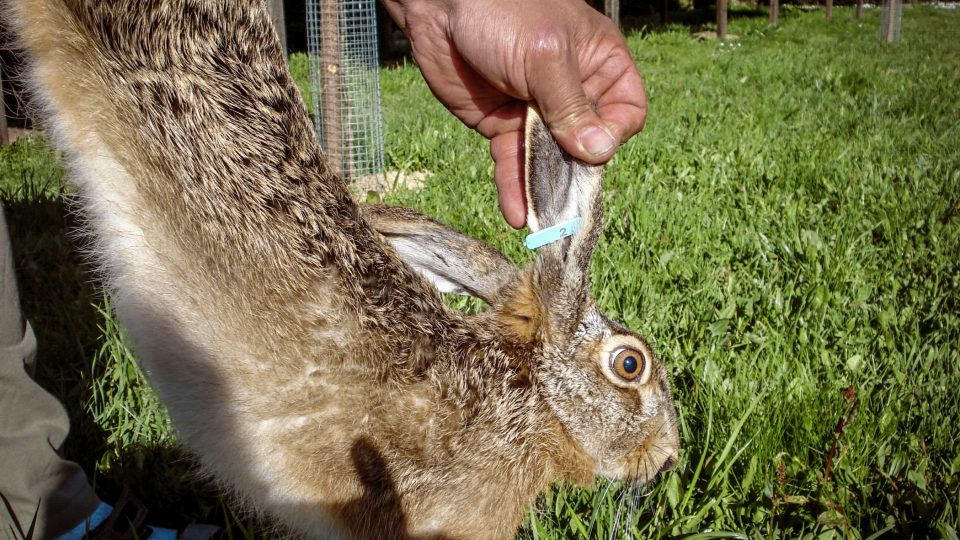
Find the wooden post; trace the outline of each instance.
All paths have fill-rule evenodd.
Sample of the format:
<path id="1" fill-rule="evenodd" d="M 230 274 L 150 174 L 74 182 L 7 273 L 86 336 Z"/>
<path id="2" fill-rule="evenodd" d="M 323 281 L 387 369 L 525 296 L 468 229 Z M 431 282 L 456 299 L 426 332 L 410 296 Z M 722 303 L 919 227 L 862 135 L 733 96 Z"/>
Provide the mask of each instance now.
<path id="1" fill-rule="evenodd" d="M 273 25 L 278 36 L 284 55 L 287 55 L 287 41 L 283 0 L 268 0 L 267 4 Z"/>
<path id="2" fill-rule="evenodd" d="M 860 22 L 862 19 L 863 4 L 863 0 L 857 0 L 856 3 L 855 19 Z"/>
<path id="3" fill-rule="evenodd" d="M 769 23 L 772 28 L 778 28 L 778 22 L 779 0 L 769 0 Z"/>
<path id="4" fill-rule="evenodd" d="M 826 0 L 825 11 L 826 20 L 832 20 L 833 2 L 833 0 Z"/>
<path id="5" fill-rule="evenodd" d="M 725 40 L 727 33 L 727 0 L 716 0 L 716 9 L 717 38 L 720 40 Z"/>
<path id="6" fill-rule="evenodd" d="M 320 0 L 321 35 L 320 60 L 321 94 L 321 115 L 323 130 L 321 142 L 325 156 L 335 172 L 339 174 L 343 172 L 342 140 L 343 136 L 341 123 L 342 97 L 341 49 L 339 39 L 339 21 L 340 17 L 338 0 Z"/>
<path id="7" fill-rule="evenodd" d="M 612 20 L 619 28 L 620 24 L 620 0 L 605 0 L 604 2 L 605 12 L 606 16 Z"/>

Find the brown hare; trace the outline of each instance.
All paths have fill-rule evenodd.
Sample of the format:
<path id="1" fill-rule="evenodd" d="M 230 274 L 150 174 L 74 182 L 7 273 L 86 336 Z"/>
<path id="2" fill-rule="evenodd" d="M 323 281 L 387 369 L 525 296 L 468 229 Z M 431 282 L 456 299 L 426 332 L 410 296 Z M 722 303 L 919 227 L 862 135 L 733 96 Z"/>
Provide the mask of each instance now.
<path id="1" fill-rule="evenodd" d="M 356 205 L 343 182 L 328 169 L 264 7 L 256 0 L 2 0 L 30 64 L 32 83 L 53 137 L 66 154 L 97 258 L 118 314 L 186 446 L 220 482 L 297 533 L 310 537 L 379 538 L 506 538 L 514 534 L 528 505 L 555 480 L 591 483 L 597 475 L 645 482 L 677 460 L 678 436 L 667 371 L 643 339 L 600 314 L 589 292 L 588 267 L 602 228 L 601 168 L 576 163 L 560 150 L 532 107 L 526 123 L 528 224 L 535 233 L 580 218 L 577 231 L 541 248 L 534 263 L 520 271 L 494 249 L 408 209 Z M 440 291 L 475 295 L 490 304 L 487 312 L 469 317 L 445 306 Z"/>

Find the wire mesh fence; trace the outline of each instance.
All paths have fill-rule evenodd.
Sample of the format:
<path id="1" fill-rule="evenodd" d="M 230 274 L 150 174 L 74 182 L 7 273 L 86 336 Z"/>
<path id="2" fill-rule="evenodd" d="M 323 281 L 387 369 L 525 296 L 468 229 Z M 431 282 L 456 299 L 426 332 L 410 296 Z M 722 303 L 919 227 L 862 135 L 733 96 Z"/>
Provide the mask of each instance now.
<path id="1" fill-rule="evenodd" d="M 383 133 L 380 96 L 376 12 L 375 0 L 307 0 L 307 36 L 310 65 L 314 116 L 317 132 L 330 164 L 347 180 L 383 172 Z"/>
<path id="2" fill-rule="evenodd" d="M 882 10 L 880 35 L 881 33 L 881 40 L 887 43 L 894 43 L 900 39 L 900 35 L 902 15 L 902 0 L 884 0 Z"/>

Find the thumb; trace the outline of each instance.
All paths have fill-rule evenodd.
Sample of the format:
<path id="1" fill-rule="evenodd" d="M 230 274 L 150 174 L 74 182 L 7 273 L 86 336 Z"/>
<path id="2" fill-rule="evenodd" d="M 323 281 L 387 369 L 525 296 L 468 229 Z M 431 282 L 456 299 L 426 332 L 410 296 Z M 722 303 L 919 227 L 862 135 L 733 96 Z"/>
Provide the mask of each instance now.
<path id="1" fill-rule="evenodd" d="M 615 152 L 618 142 L 609 127 L 602 121 L 585 95 L 582 82 L 579 77 L 579 69 L 572 57 L 559 64 L 542 63 L 535 72 L 530 84 L 530 92 L 540 109 L 545 122 L 561 147 L 574 157 L 591 164 L 600 164 L 609 160 Z"/>

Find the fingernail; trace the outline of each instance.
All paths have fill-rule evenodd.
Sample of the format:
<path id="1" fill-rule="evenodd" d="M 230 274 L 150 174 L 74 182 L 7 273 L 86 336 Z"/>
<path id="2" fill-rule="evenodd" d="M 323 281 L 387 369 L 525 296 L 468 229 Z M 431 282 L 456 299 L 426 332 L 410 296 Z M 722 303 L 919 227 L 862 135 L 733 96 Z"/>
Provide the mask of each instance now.
<path id="1" fill-rule="evenodd" d="M 604 128 L 597 126 L 590 126 L 580 132 L 578 138 L 581 145 L 588 153 L 595 155 L 602 155 L 607 153 L 617 144 L 611 133 Z"/>

